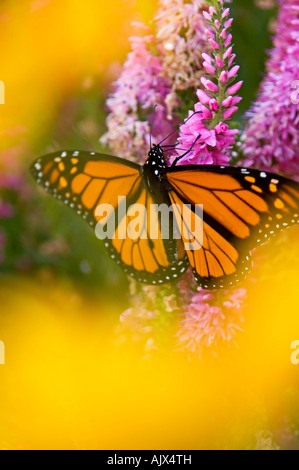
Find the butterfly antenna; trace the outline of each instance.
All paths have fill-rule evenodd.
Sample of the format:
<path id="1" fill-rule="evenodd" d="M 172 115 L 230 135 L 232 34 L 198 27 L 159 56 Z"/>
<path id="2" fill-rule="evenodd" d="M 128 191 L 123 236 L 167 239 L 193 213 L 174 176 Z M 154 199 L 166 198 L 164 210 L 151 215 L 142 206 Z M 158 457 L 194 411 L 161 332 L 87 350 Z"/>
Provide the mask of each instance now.
<path id="1" fill-rule="evenodd" d="M 153 109 L 153 113 L 151 125 L 150 132 L 150 148 L 152 148 L 152 135 L 154 122 L 155 118 L 155 114 L 157 107 L 157 105 L 155 105 Z"/>
<path id="2" fill-rule="evenodd" d="M 202 111 L 199 111 L 195 112 L 190 116 L 182 123 L 176 128 L 165 138 L 159 143 L 159 146 L 161 146 L 161 144 L 170 138 L 173 134 L 179 130 L 182 125 L 187 123 L 194 115 L 202 113 Z"/>
<path id="3" fill-rule="evenodd" d="M 177 157 L 174 161 L 171 166 L 174 167 L 176 166 L 177 162 L 187 155 L 189 153 L 190 153 L 198 141 L 201 137 L 201 134 L 199 134 L 194 141 L 190 148 L 183 154 Z"/>

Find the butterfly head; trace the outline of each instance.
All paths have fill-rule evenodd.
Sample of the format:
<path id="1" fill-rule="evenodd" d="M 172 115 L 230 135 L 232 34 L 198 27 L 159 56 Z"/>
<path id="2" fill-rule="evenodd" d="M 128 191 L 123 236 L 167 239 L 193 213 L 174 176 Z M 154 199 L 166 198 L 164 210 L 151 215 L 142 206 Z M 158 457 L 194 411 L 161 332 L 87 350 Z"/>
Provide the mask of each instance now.
<path id="1" fill-rule="evenodd" d="M 145 164 L 147 168 L 148 167 L 157 175 L 164 172 L 162 171 L 167 168 L 166 160 L 165 159 L 163 150 L 161 146 L 153 144 L 148 154 L 148 158 Z"/>

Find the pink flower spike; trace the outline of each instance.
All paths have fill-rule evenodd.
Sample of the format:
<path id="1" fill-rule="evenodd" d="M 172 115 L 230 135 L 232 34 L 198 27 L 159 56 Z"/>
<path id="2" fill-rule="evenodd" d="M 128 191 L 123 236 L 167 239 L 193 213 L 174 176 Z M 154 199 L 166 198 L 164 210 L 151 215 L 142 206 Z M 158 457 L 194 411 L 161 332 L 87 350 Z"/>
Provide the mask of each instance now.
<path id="1" fill-rule="evenodd" d="M 233 64 L 235 57 L 236 59 L 236 54 L 232 54 L 229 60 L 229 67 Z"/>
<path id="2" fill-rule="evenodd" d="M 242 101 L 244 99 L 241 97 L 231 97 L 233 98 L 232 101 L 232 106 L 234 106 Z"/>
<path id="3" fill-rule="evenodd" d="M 214 38 L 215 36 L 214 32 L 210 31 L 212 30 L 206 29 L 204 31 L 207 37 L 210 38 Z"/>
<path id="4" fill-rule="evenodd" d="M 220 35 L 220 36 L 222 39 L 226 39 L 227 37 L 227 33 L 226 29 L 223 29 L 223 30 Z"/>
<path id="5" fill-rule="evenodd" d="M 228 96 L 229 95 L 232 95 L 238 92 L 240 89 L 243 83 L 243 81 L 240 81 L 230 87 L 227 91 Z"/>
<path id="6" fill-rule="evenodd" d="M 225 23 L 225 27 L 226 29 L 230 28 L 234 20 L 233 19 L 232 17 L 231 19 L 230 19 Z"/>
<path id="7" fill-rule="evenodd" d="M 202 83 L 206 89 L 212 92 L 219 91 L 219 89 L 217 85 L 210 80 L 209 80 L 204 77 L 202 77 L 201 80 Z"/>
<path id="8" fill-rule="evenodd" d="M 217 13 L 214 7 L 212 5 L 211 7 L 210 5 L 209 10 L 210 15 L 216 14 L 217 16 Z"/>
<path id="9" fill-rule="evenodd" d="M 234 97 L 230 96 L 229 97 L 225 99 L 222 103 L 222 106 L 226 107 L 224 108 L 229 108 L 232 104 L 236 104 L 237 103 L 233 103 L 233 98 Z"/>
<path id="10" fill-rule="evenodd" d="M 223 19 L 228 17 L 230 12 L 230 8 L 228 8 L 223 12 L 222 17 Z"/>
<path id="11" fill-rule="evenodd" d="M 204 60 L 211 64 L 213 60 L 211 56 L 205 53 L 202 53 L 202 58 L 203 56 Z"/>
<path id="12" fill-rule="evenodd" d="M 221 122 L 216 126 L 215 127 L 216 134 L 218 134 L 226 132 L 229 130 L 229 126 L 226 124 L 222 122 Z"/>
<path id="13" fill-rule="evenodd" d="M 202 106 L 201 102 L 197 102 L 194 107 L 194 110 L 198 113 L 202 112 Z M 198 114 L 198 116 L 197 114 L 199 120 L 201 120 L 204 118 Z M 181 126 L 181 131 L 183 128 L 183 126 Z M 190 116 L 189 114 L 188 118 Z"/>
<path id="14" fill-rule="evenodd" d="M 220 51 L 220 45 L 213 39 L 209 39 L 209 42 L 212 48 L 215 49 L 219 49 Z"/>
<path id="15" fill-rule="evenodd" d="M 209 64 L 206 60 L 204 63 L 203 61 L 203 65 L 204 67 L 208 72 L 209 73 L 213 75 L 215 74 L 216 69 L 213 65 Z"/>
<path id="16" fill-rule="evenodd" d="M 241 67 L 237 65 L 233 67 L 228 73 L 228 78 L 231 78 L 236 76 L 240 68 Z"/>
<path id="17" fill-rule="evenodd" d="M 203 11 L 203 15 L 204 17 L 207 21 L 211 21 L 212 19 L 211 15 L 207 12 L 205 11 Z"/>
<path id="18" fill-rule="evenodd" d="M 231 47 L 230 46 L 224 54 L 223 57 L 224 60 L 230 57 L 232 53 L 233 48 Z"/>
<path id="19" fill-rule="evenodd" d="M 210 110 L 204 106 L 202 105 L 201 109 L 203 114 L 203 118 L 206 119 L 211 119 L 213 116 Z"/>
<path id="20" fill-rule="evenodd" d="M 219 29 L 221 25 L 221 23 L 217 20 L 215 20 L 214 24 L 217 30 L 218 29 Z"/>
<path id="21" fill-rule="evenodd" d="M 211 111 L 218 111 L 219 107 L 220 107 L 216 99 L 214 99 L 214 98 L 210 100 L 209 104 Z"/>
<path id="22" fill-rule="evenodd" d="M 231 118 L 233 114 L 234 114 L 238 111 L 238 107 L 234 106 L 235 107 L 230 108 L 225 111 L 224 110 L 223 116 L 224 120 L 227 120 Z"/>
<path id="23" fill-rule="evenodd" d="M 232 39 L 232 35 L 230 33 L 224 43 L 224 46 L 227 47 L 231 44 Z"/>
<path id="24" fill-rule="evenodd" d="M 193 128 L 204 129 L 204 125 L 203 120 L 206 119 L 211 119 L 213 116 L 210 110 L 205 106 L 200 103 L 196 103 L 194 108 L 197 113 L 203 113 L 201 114 L 202 115 L 198 114 L 196 119 L 195 117 L 192 124 L 192 121 L 189 125 L 190 120 L 186 125 L 186 128 L 192 129 Z M 184 130 L 184 126 L 181 126 L 181 130 L 185 131 Z M 192 113 L 191 111 L 189 117 L 193 115 L 193 111 Z"/>
<path id="25" fill-rule="evenodd" d="M 224 67 L 224 63 L 217 55 L 216 58 L 216 64 L 218 68 L 222 68 Z"/>
<path id="26" fill-rule="evenodd" d="M 227 71 L 222 71 L 220 75 L 219 79 L 222 83 L 226 83 L 228 79 L 228 75 Z"/>
<path id="27" fill-rule="evenodd" d="M 210 97 L 204 90 L 198 89 L 196 93 L 197 96 L 202 104 L 206 104 L 210 102 L 211 98 Z"/>

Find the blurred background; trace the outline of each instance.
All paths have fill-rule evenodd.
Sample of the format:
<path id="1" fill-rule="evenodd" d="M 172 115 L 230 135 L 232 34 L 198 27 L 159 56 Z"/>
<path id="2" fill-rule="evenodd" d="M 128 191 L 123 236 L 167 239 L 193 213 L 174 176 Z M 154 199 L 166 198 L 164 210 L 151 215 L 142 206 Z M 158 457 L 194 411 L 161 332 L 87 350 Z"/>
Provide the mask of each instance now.
<path id="1" fill-rule="evenodd" d="M 5 85 L 5 105 L 0 106 L 0 339 L 5 343 L 6 365 L 0 367 L 0 449 L 62 448 L 135 449 L 255 448 L 298 447 L 299 421 L 298 370 L 290 361 L 292 341 L 299 339 L 299 321 L 297 300 L 299 263 L 298 231 L 294 230 L 260 251 L 258 261 L 260 276 L 258 286 L 249 282 L 244 330 L 238 338 L 238 344 L 228 349 L 219 347 L 216 355 L 203 362 L 191 360 L 174 350 L 173 325 L 169 319 L 161 326 L 161 347 L 151 359 L 144 359 L 137 341 L 128 341 L 119 334 L 119 316 L 129 306 L 130 292 L 126 276 L 106 255 L 102 244 L 74 213 L 50 198 L 35 185 L 27 171 L 32 159 L 56 149 L 75 149 L 101 151 L 99 138 L 105 131 L 105 101 L 129 49 L 129 38 L 133 33 L 132 21 L 151 22 L 157 6 L 155 0 L 22 0 L 2 0 L 0 7 L 0 79 Z M 277 12 L 271 2 L 263 2 L 269 8 L 261 9 L 252 1 L 235 0 L 232 7 L 235 20 L 233 31 L 235 47 L 245 84 L 239 118 L 249 107 L 256 94 L 261 79 L 267 49 L 271 48 L 271 26 Z M 291 249 L 277 255 L 276 247 L 283 241 Z M 280 273 L 273 281 L 272 271 Z"/>

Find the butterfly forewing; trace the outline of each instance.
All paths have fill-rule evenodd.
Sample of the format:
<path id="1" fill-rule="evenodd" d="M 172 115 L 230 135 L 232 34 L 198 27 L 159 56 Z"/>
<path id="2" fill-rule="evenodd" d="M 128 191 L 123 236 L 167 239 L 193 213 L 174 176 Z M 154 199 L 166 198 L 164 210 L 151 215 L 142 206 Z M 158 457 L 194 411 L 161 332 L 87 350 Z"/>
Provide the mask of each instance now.
<path id="1" fill-rule="evenodd" d="M 188 267 L 188 259 L 183 249 L 181 240 L 175 240 L 175 249 L 169 250 L 169 245 L 162 240 L 160 222 L 156 214 L 157 235 L 152 240 L 148 229 L 149 222 L 144 214 L 144 226 L 139 228 L 139 233 L 134 237 L 127 236 L 128 225 L 133 222 L 135 210 L 143 206 L 146 213 L 150 214 L 150 206 L 156 203 L 144 187 L 139 165 L 119 158 L 95 153 L 72 151 L 65 151 L 44 156 L 32 164 L 31 171 L 34 178 L 48 192 L 71 208 L 91 226 L 96 229 L 100 223 L 100 228 L 107 227 L 107 218 L 114 230 L 105 241 L 105 245 L 110 256 L 123 267 L 126 272 L 137 280 L 145 283 L 160 284 L 176 280 Z M 105 219 L 99 207 L 105 206 Z"/>

